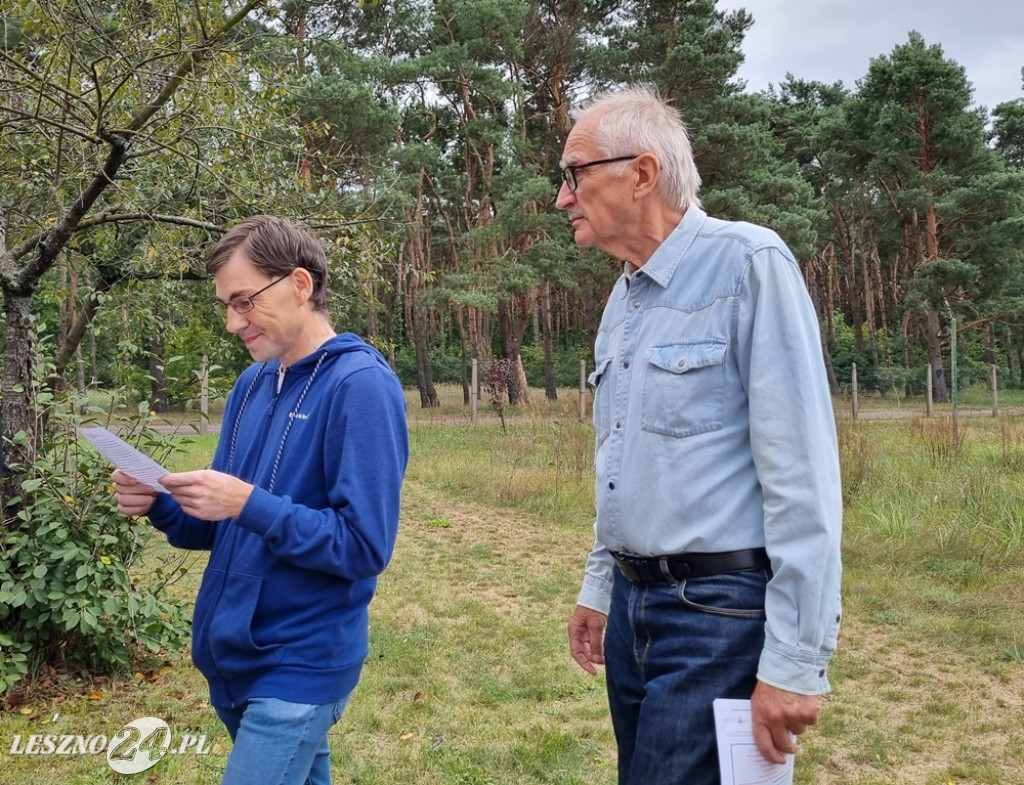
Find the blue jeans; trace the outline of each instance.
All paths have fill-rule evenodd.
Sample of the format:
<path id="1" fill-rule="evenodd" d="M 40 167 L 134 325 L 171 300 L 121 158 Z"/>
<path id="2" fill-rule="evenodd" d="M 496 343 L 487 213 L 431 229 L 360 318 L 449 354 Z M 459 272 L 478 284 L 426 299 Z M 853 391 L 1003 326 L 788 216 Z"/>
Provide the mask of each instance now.
<path id="1" fill-rule="evenodd" d="M 220 785 L 330 785 L 330 752 L 327 739 L 328 731 L 340 718 L 350 696 L 346 695 L 339 701 L 326 704 L 308 704 L 294 703 L 272 698 L 253 698 L 235 708 L 215 707 L 217 714 L 227 728 L 234 743 Z"/>
<path id="2" fill-rule="evenodd" d="M 756 685 L 756 674 L 765 636 L 764 600 L 769 574 L 764 571 L 751 571 L 691 579 L 677 585 L 633 585 L 616 570 L 609 618 L 605 638 L 606 672 L 610 708 L 618 749 L 619 785 L 720 785 L 712 702 L 716 698 L 749 698 Z"/>

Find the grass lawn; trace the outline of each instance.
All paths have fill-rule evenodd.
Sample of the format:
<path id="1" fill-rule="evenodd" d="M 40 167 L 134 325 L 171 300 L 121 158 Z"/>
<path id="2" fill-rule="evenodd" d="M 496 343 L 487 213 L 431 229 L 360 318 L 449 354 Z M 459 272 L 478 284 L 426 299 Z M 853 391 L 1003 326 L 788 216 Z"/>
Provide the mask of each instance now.
<path id="1" fill-rule="evenodd" d="M 602 680 L 584 674 L 568 657 L 564 631 L 592 539 L 592 431 L 577 421 L 572 398 L 560 405 L 534 404 L 543 414 L 510 413 L 505 430 L 494 420 L 471 428 L 411 411 L 413 455 L 404 494 L 402 525 L 394 560 L 382 578 L 372 610 L 371 655 L 349 709 L 331 736 L 335 782 L 356 785 L 462 785 L 603 784 L 615 781 L 615 757 Z M 820 723 L 803 737 L 795 780 L 802 785 L 1019 785 L 1024 782 L 1024 479 L 1024 420 L 1006 417 L 962 421 L 956 429 L 944 418 L 840 422 L 846 505 L 844 548 L 844 625 L 831 673 L 834 692 L 826 700 Z M 230 743 L 209 706 L 205 685 L 185 653 L 145 658 L 128 678 L 95 678 L 87 674 L 51 673 L 22 702 L 0 714 L 0 784 L 21 785 L 60 783 L 216 783 Z M 103 755 L 10 755 L 14 735 L 49 734 L 114 734 L 129 721 L 145 716 L 165 719 L 176 744 L 183 733 L 206 736 L 209 755 L 175 754 L 135 777 L 113 773 Z M 206 466 L 216 436 L 195 439 L 177 468 Z M 175 590 L 192 597 L 203 565 L 197 558 Z M 166 547 L 154 539 L 154 558 Z"/>

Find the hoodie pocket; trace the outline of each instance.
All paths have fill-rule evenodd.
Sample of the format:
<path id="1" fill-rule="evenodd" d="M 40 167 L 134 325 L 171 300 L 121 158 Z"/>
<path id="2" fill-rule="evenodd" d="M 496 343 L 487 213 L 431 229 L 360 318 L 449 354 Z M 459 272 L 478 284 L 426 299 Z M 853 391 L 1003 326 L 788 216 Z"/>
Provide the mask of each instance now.
<path id="1" fill-rule="evenodd" d="M 257 611 L 263 581 L 260 577 L 234 573 L 228 573 L 225 577 L 223 592 L 210 618 L 208 632 L 209 649 L 217 669 L 224 678 L 233 678 L 269 664 L 275 664 L 279 657 L 280 644 L 259 645 L 255 635 Z"/>
<path id="2" fill-rule="evenodd" d="M 644 431 L 675 437 L 684 437 L 720 429 L 724 422 L 726 341 L 718 339 L 681 343 L 649 347 L 644 353 L 645 366 L 641 426 Z"/>

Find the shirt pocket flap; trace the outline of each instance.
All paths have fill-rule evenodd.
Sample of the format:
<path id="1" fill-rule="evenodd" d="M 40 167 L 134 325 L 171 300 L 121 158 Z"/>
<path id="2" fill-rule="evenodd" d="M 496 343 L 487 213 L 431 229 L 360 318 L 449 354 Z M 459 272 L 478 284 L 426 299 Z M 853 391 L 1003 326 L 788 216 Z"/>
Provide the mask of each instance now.
<path id="1" fill-rule="evenodd" d="M 680 374 L 695 369 L 723 364 L 726 350 L 726 343 L 721 341 L 706 341 L 702 342 L 649 347 L 645 352 L 643 356 L 646 361 L 663 370 L 673 373 Z"/>

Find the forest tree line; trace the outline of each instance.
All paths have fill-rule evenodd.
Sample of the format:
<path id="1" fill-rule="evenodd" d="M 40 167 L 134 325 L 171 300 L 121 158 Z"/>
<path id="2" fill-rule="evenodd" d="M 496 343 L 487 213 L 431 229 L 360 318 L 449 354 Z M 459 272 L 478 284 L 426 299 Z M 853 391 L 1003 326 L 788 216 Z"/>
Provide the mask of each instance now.
<path id="1" fill-rule="evenodd" d="M 437 381 L 460 380 L 467 401 L 470 360 L 507 359 L 518 372 L 510 387 L 511 402 L 527 402 L 531 385 L 556 396 L 560 370 L 589 356 L 603 302 L 619 270 L 607 257 L 575 248 L 567 221 L 553 206 L 560 182 L 559 159 L 575 105 L 601 90 L 637 81 L 652 83 L 681 110 L 689 126 L 709 215 L 764 224 L 778 231 L 796 254 L 820 317 L 823 353 L 835 391 L 856 361 L 861 381 L 881 387 L 906 383 L 930 362 L 935 399 L 947 400 L 949 325 L 959 324 L 963 363 L 1003 368 L 1000 385 L 1020 385 L 1024 351 L 1024 98 L 1012 96 L 994 108 L 973 105 L 969 73 L 914 31 L 895 34 L 892 51 L 869 61 L 856 87 L 791 78 L 762 94 L 746 94 L 736 78 L 751 14 L 719 10 L 713 0 L 323 0 L 128 0 L 12 0 L 3 10 L 0 43 L 0 283 L 3 289 L 2 413 L 5 484 L 31 461 L 41 439 L 38 394 L 94 386 L 125 389 L 160 405 L 195 396 L 201 357 L 225 386 L 249 358 L 211 307 L 213 290 L 203 268 L 207 248 L 226 227 L 248 214 L 275 213 L 308 222 L 329 248 L 334 321 L 382 347 L 425 407 L 438 404 Z"/>

